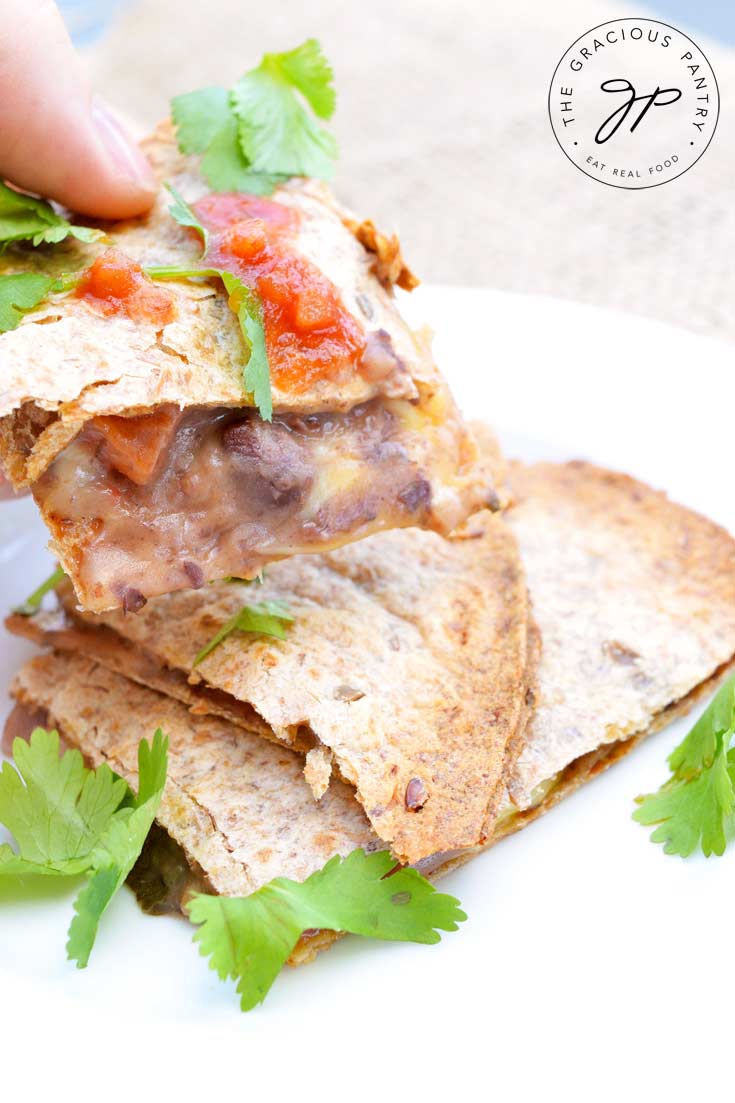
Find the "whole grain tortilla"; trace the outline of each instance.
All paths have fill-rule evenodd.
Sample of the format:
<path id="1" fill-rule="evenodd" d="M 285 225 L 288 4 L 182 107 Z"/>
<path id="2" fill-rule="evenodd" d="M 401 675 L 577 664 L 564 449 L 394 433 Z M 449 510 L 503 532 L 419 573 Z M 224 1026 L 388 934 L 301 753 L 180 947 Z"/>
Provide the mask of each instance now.
<path id="1" fill-rule="evenodd" d="M 89 418 L 109 414 L 138 414 L 167 402 L 183 407 L 245 407 L 253 403 L 243 388 L 243 368 L 246 358 L 239 326 L 224 289 L 215 282 L 173 281 L 165 282 L 175 301 L 175 319 L 162 327 L 116 314 L 105 316 L 74 294 L 54 294 L 23 318 L 18 328 L 0 336 L 0 458 L 17 487 L 36 480 Z M 407 399 L 425 409 L 438 399 L 445 404 L 444 417 L 469 472 L 477 455 L 431 356 L 427 333 L 414 333 L 402 319 L 393 292 L 393 281 L 408 288 L 417 282 L 403 262 L 397 240 L 378 233 L 369 221 L 361 223 L 338 205 L 326 184 L 296 177 L 274 191 L 273 199 L 300 212 L 300 225 L 295 242 L 298 251 L 317 266 L 338 289 L 345 306 L 364 332 L 383 332 L 388 338 L 401 369 L 386 379 L 372 381 L 359 374 L 318 381 L 306 389 L 285 391 L 272 386 L 275 412 L 344 411 L 375 396 Z M 83 270 L 110 244 L 144 266 L 202 267 L 200 241 L 170 216 L 171 195 L 161 187 L 154 209 L 146 217 L 107 225 L 108 243 L 84 244 L 73 239 L 52 248 L 11 247 L 0 260 L 0 274 L 34 270 L 52 275 Z M 160 180 L 172 183 L 189 203 L 211 190 L 198 172 L 198 158 L 180 154 L 169 122 L 163 124 L 142 144 Z"/>
<path id="2" fill-rule="evenodd" d="M 276 875 L 303 880 L 333 856 L 361 846 L 367 851 L 383 848 L 349 789 L 334 782 L 325 800 L 315 803 L 301 775 L 298 756 L 214 716 L 197 715 L 177 701 L 133 683 L 82 655 L 51 653 L 29 661 L 16 677 L 11 691 L 30 719 L 57 727 L 66 745 L 77 746 L 93 766 L 106 761 L 135 787 L 138 742 L 160 723 L 170 738 L 170 761 L 167 785 L 156 820 L 182 850 L 193 871 L 191 889 L 240 896 L 254 891 Z M 649 729 L 576 758 L 546 787 L 544 796 L 521 812 L 508 800 L 483 846 L 436 855 L 418 867 L 435 881 L 510 834 L 518 831 L 631 750 L 646 735 L 686 712 L 714 687 L 727 670 L 721 667 L 712 677 L 655 717 Z M 341 936 L 336 931 L 305 931 L 288 961 L 293 965 L 307 962 Z"/>
<path id="3" fill-rule="evenodd" d="M 142 738 L 150 739 L 159 726 L 169 738 L 169 775 L 157 820 L 185 850 L 190 860 L 203 871 L 214 892 L 224 895 L 246 895 L 280 874 L 301 881 L 337 853 L 346 854 L 359 846 L 371 851 L 382 847 L 348 787 L 336 780 L 318 804 L 303 780 L 301 757 L 213 716 L 195 716 L 177 701 L 132 683 L 90 659 L 79 655 L 46 654 L 32 659 L 17 676 L 11 692 L 22 703 L 45 709 L 67 743 L 79 747 L 92 766 L 103 762 L 137 786 L 137 747 Z"/>
<path id="4" fill-rule="evenodd" d="M 543 641 L 535 711 L 509 784 L 512 800 L 521 810 L 534 803 L 534 790 L 578 758 L 648 730 L 668 708 L 685 698 L 735 656 L 735 541 L 724 529 L 632 478 L 580 462 L 565 464 L 511 465 L 510 482 L 516 501 L 506 520 L 518 539 L 536 619 Z"/>
<path id="5" fill-rule="evenodd" d="M 522 717 L 505 758 L 510 798 L 499 789 L 488 803 L 489 815 L 475 846 L 492 833 L 497 814 L 538 813 L 561 793 L 632 746 L 633 742 L 692 705 L 697 694 L 735 658 L 735 542 L 724 530 L 631 478 L 579 463 L 512 467 L 512 484 L 518 500 L 504 522 L 517 536 L 527 570 L 534 614 L 544 641 L 535 688 L 530 665 L 525 682 L 536 707 L 516 764 L 513 755 L 525 726 Z M 309 637 L 284 666 L 280 644 L 233 642 L 210 669 L 201 668 L 207 682 L 186 680 L 193 653 L 242 599 L 242 591 L 179 595 L 156 602 L 139 617 L 83 618 L 69 611 L 11 618 L 11 629 L 57 647 L 85 651 L 106 664 L 179 699 L 198 712 L 218 713 L 261 737 L 286 739 L 302 753 L 319 752 L 310 774 L 315 783 L 323 782 L 323 748 L 314 742 L 314 728 L 298 723 L 301 702 L 315 721 L 349 716 L 357 747 L 370 729 L 374 709 L 355 710 L 361 680 L 370 677 L 370 699 L 399 697 L 411 676 L 397 652 L 384 655 L 376 628 L 395 606 L 434 616 L 432 603 L 418 601 L 421 570 L 427 580 L 437 578 L 411 549 L 420 544 L 473 562 L 483 538 L 446 541 L 424 533 L 382 535 L 323 559 L 282 565 L 283 590 L 266 592 L 288 597 L 318 641 L 320 662 L 313 657 Z M 267 698 L 268 716 L 254 708 L 249 687 L 261 692 L 271 679 L 283 679 L 284 699 Z M 330 578 L 344 594 L 344 617 L 331 616 L 326 586 Z M 470 522 L 464 534 L 482 533 L 488 520 Z M 340 702 L 329 702 L 328 686 L 339 690 Z M 374 604 L 377 600 L 369 629 L 363 613 Z M 440 575 L 428 588 L 444 594 Z M 381 546 L 403 551 L 383 558 Z M 238 701 L 231 690 L 247 684 Z"/>
<path id="6" fill-rule="evenodd" d="M 123 672 L 196 708 L 225 716 L 249 730 L 304 753 L 306 777 L 318 798 L 327 788 L 333 764 L 342 779 L 352 785 L 377 835 L 404 861 L 479 844 L 489 832 L 512 753 L 517 752 L 526 716 L 526 694 L 536 660 L 525 581 L 514 537 L 496 516 L 480 515 L 469 538 L 446 539 L 413 529 L 384 533 L 337 552 L 284 561 L 269 568 L 263 585 L 247 587 L 225 583 L 154 599 L 136 616 L 76 614 L 70 589 L 65 594 L 71 625 L 62 618 L 12 621 L 16 631 L 44 630 L 57 646 L 82 649 Z M 216 631 L 247 601 L 285 600 L 295 620 L 284 641 L 233 633 L 193 670 L 194 658 Z"/>
<path id="7" fill-rule="evenodd" d="M 537 618 L 545 631 L 547 654 L 541 661 L 532 695 L 538 704 L 520 760 L 509 754 L 508 792 L 488 819 L 483 844 L 434 854 L 417 865 L 435 880 L 502 838 L 518 830 L 623 756 L 647 735 L 685 713 L 735 667 L 735 620 L 732 600 L 734 541 L 723 530 L 631 479 L 582 464 L 512 468 L 518 501 L 509 519 L 527 559 Z M 68 742 L 79 746 L 93 764 L 105 760 L 135 784 L 137 743 L 160 723 L 171 737 L 171 767 L 158 822 L 184 850 L 191 864 L 214 891 L 230 894 L 250 892 L 277 874 L 302 879 L 336 853 L 383 847 L 349 788 L 334 779 L 320 802 L 315 802 L 301 775 L 301 757 L 263 738 L 263 721 L 238 717 L 236 725 L 202 711 L 215 707 L 204 698 L 190 706 L 132 683 L 81 654 L 50 654 L 30 661 L 17 676 L 12 693 L 31 710 L 43 708 Z M 96 649 L 104 664 L 130 664 L 136 679 L 159 678 L 161 689 L 176 673 L 143 665 L 151 660 L 107 626 L 70 620 L 64 612 L 12 619 L 13 630 L 70 649 Z M 325 930 L 301 939 L 291 961 L 307 961 L 339 936 Z M 624 640 L 618 613 L 621 601 L 628 614 Z"/>

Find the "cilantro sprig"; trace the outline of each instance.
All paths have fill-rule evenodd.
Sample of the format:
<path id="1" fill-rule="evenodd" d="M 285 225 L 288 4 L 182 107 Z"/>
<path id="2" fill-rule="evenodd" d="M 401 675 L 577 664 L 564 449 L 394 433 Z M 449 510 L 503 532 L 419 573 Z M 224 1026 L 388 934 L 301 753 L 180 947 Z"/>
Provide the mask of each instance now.
<path id="1" fill-rule="evenodd" d="M 85 875 L 87 879 L 76 900 L 67 943 L 67 956 L 81 968 L 87 966 L 103 914 L 133 868 L 154 821 L 166 783 L 169 742 L 158 729 L 151 743 L 142 740 L 138 749 L 138 795 L 104 763 L 94 771 L 86 768 L 79 750 L 60 751 L 59 733 L 37 728 L 28 742 L 17 738 L 12 746 L 16 768 L 5 762 L 0 773 L 0 822 L 14 836 L 16 851 L 8 844 L 0 845 L 0 878 L 33 875 L 69 878 Z M 440 893 L 415 869 L 399 869 L 387 850 L 371 854 L 357 849 L 344 858 L 337 856 L 301 883 L 280 876 L 247 897 L 221 897 L 200 893 L 192 897 L 186 909 L 197 929 L 193 939 L 219 977 L 236 979 L 242 1010 L 249 1010 L 262 1001 L 305 930 L 317 929 L 346 932 L 377 939 L 433 944 L 440 940 L 439 931 L 452 932 L 467 918 L 455 898 Z"/>
<path id="2" fill-rule="evenodd" d="M 259 65 L 246 73 L 229 91 L 220 87 L 213 87 L 178 96 L 172 102 L 172 111 L 179 147 L 185 154 L 202 154 L 201 171 L 213 189 L 219 191 L 245 191 L 257 194 L 270 194 L 279 183 L 291 176 L 313 176 L 329 180 L 338 151 L 335 138 L 316 121 L 331 119 L 336 101 L 331 67 L 316 39 L 309 39 L 294 50 L 264 55 Z"/>
<path id="3" fill-rule="evenodd" d="M 396 863 L 387 850 L 369 854 L 358 848 L 344 858 L 337 856 L 301 883 L 283 877 L 275 879 L 246 898 L 226 898 L 200 894 L 194 896 L 188 906 L 189 917 L 199 928 L 195 935 L 202 956 L 209 958 L 211 968 L 223 979 L 235 979 L 243 1012 L 262 1002 L 305 929 L 325 929 L 384 940 L 434 944 L 440 940 L 439 931 L 454 932 L 466 917 L 455 898 L 439 892 L 415 869 L 401 869 L 389 876 Z"/>
<path id="4" fill-rule="evenodd" d="M 17 328 L 24 314 L 35 308 L 51 293 L 70 291 L 78 281 L 78 276 L 71 274 L 53 277 L 35 273 L 25 272 L 12 274 L 0 275 L 0 334 Z"/>
<path id="5" fill-rule="evenodd" d="M 61 756 L 59 733 L 36 728 L 28 742 L 17 738 L 12 746 L 16 769 L 7 761 L 0 772 L 0 822 L 16 840 L 17 852 L 8 844 L 0 845 L 0 876 L 36 875 L 70 877 L 86 874 L 88 879 L 77 898 L 67 944 L 67 956 L 81 968 L 87 966 L 102 915 L 130 872 L 141 851 L 160 804 L 166 780 L 168 741 L 158 729 L 151 744 L 141 740 L 138 753 L 139 788 L 137 796 L 105 763 L 93 771 L 85 767 L 79 750 L 67 750 Z"/>
<path id="6" fill-rule="evenodd" d="M 646 826 L 658 825 L 651 835 L 652 842 L 664 844 L 664 853 L 686 857 L 700 847 L 705 856 L 722 855 L 726 849 L 728 838 L 735 827 L 735 748 L 731 747 L 735 732 L 735 674 L 721 688 L 710 705 L 700 717 L 682 742 L 674 749 L 668 760 L 672 775 L 656 792 L 637 798 L 640 806 L 633 814 L 634 820 Z"/>
<path id="7" fill-rule="evenodd" d="M 181 280 L 218 278 L 222 281 L 229 297 L 230 307 L 237 316 L 243 340 L 249 353 L 243 372 L 243 384 L 245 391 L 253 396 L 253 401 L 264 421 L 271 421 L 273 410 L 271 388 L 270 369 L 266 350 L 262 306 L 258 297 L 240 278 L 224 269 L 210 268 L 154 267 L 145 270 L 152 279 L 161 280 L 177 279 Z"/>
<path id="8" fill-rule="evenodd" d="M 0 250 L 13 242 L 29 241 L 35 246 L 58 243 L 70 236 L 87 244 L 105 238 L 104 232 L 98 229 L 74 225 L 57 213 L 48 202 L 17 191 L 0 182 Z"/>
<path id="9" fill-rule="evenodd" d="M 295 620 L 283 601 L 272 600 L 253 604 L 246 604 L 226 622 L 198 653 L 193 663 L 193 667 L 197 666 L 218 646 L 230 635 L 236 631 L 281 639 L 286 639 L 286 629 Z"/>
<path id="10" fill-rule="evenodd" d="M 55 289 L 56 279 L 42 274 L 30 273 L 20 273 L 0 276 L 0 333 L 8 332 L 18 326 L 24 314 L 36 307 Z"/>
<path id="11" fill-rule="evenodd" d="M 160 804 L 166 782 L 168 755 L 168 739 L 158 728 L 151 744 L 141 740 L 138 751 L 138 793 L 134 796 L 127 787 L 124 800 L 103 831 L 92 854 L 91 877 L 75 902 L 75 916 L 70 925 L 67 952 L 69 959 L 77 962 L 78 969 L 86 967 L 95 941 L 100 920 L 112 899 L 123 885 L 139 856 L 153 823 Z"/>

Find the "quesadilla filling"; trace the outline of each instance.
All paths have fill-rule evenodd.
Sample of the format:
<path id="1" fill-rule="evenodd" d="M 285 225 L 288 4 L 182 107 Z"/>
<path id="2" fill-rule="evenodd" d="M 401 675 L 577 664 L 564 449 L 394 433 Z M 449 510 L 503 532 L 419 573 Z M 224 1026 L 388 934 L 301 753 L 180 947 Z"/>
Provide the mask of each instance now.
<path id="1" fill-rule="evenodd" d="M 214 578 L 254 576 L 266 562 L 301 552 L 320 551 L 383 528 L 417 525 L 439 529 L 450 528 L 461 519 L 461 501 L 444 488 L 437 502 L 432 484 L 437 465 L 452 465 L 456 457 L 419 460 L 432 436 L 430 420 L 407 402 L 374 400 L 341 415 L 278 416 L 268 425 L 253 411 L 162 408 L 137 418 L 99 417 L 89 422 L 34 485 L 34 495 L 56 539 L 73 558 L 71 565 L 79 595 L 90 610 L 120 606 L 134 612 L 151 595 L 200 586 Z M 418 427 L 420 436 L 407 426 L 409 419 Z"/>

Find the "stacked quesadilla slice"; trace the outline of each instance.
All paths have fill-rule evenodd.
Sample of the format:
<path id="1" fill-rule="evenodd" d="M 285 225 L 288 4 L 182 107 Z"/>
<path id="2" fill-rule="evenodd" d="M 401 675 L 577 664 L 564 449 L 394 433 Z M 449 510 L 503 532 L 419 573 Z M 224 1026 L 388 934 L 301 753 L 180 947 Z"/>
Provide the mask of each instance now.
<path id="1" fill-rule="evenodd" d="M 517 500 L 505 517 L 474 518 L 455 539 L 411 531 L 379 535 L 316 561 L 298 559 L 272 570 L 266 583 L 299 610 L 300 643 L 233 636 L 219 661 L 191 668 L 201 638 L 232 606 L 230 587 L 211 594 L 178 594 L 152 602 L 142 617 L 93 617 L 76 613 L 67 588 L 58 611 L 10 619 L 10 628 L 55 648 L 21 670 L 13 691 L 23 710 L 38 711 L 93 762 L 107 760 L 134 783 L 137 741 L 153 726 L 163 725 L 171 739 L 170 779 L 158 821 L 205 884 L 226 895 L 251 892 L 278 873 L 301 880 L 333 854 L 386 848 L 434 878 L 539 814 L 673 717 L 684 713 L 735 664 L 735 542 L 724 530 L 638 482 L 585 464 L 513 466 L 510 477 Z M 309 763 L 315 748 L 329 755 L 332 777 L 317 800 Z M 439 654 L 448 671 L 443 696 L 433 696 L 423 675 Z M 332 937 L 324 934 L 301 943 L 296 956 L 303 960 Z M 324 579 L 335 580 L 332 624 L 324 613 Z M 399 777 L 393 798 L 376 807 L 372 794 Z M 426 800 L 408 800 L 412 770 L 425 786 Z M 400 648 L 386 650 L 377 628 L 399 631 Z M 363 632 L 350 615 L 356 608 L 369 612 L 371 632 Z M 322 635 L 331 649 L 310 657 L 306 647 L 312 627 L 311 647 Z M 496 739 L 463 724 L 497 723 Z M 397 730 L 406 732 L 405 758 L 398 757 Z M 142 879 L 156 882 L 154 852 Z M 472 712 L 463 711 L 463 686 L 473 695 Z M 434 591 L 433 612 L 421 611 L 428 589 Z M 521 563 L 530 594 L 530 607 L 523 598 Z M 484 618 L 490 627 L 482 638 L 473 625 Z M 334 696 L 334 686 L 351 686 L 356 692 Z M 461 783 L 455 766 L 471 762 Z M 181 625 L 180 641 L 166 625 Z M 466 664 L 468 683 L 456 672 Z M 509 675 L 508 650 L 516 656 Z"/>
<path id="2" fill-rule="evenodd" d="M 404 862 L 415 862 L 431 854 L 473 846 L 484 840 L 502 791 L 509 757 L 520 745 L 537 650 L 529 612 L 526 584 L 513 533 L 495 516 L 477 518 L 472 533 L 449 540 L 435 534 L 411 530 L 383 534 L 328 555 L 287 560 L 271 567 L 258 592 L 258 600 L 286 602 L 294 619 L 285 640 L 232 633 L 195 667 L 195 659 L 211 636 L 243 605 L 243 587 L 226 583 L 158 598 L 134 617 L 113 613 L 96 617 L 76 611 L 71 587 L 62 589 L 63 611 L 36 619 L 12 618 L 11 627 L 20 632 L 43 632 L 48 643 L 87 654 L 155 689 L 165 691 L 198 712 L 223 716 L 248 731 L 298 751 L 315 800 L 323 797 L 333 770 L 353 788 L 377 836 Z"/>
<path id="3" fill-rule="evenodd" d="M 412 332 L 400 315 L 393 284 L 409 288 L 416 283 L 401 258 L 397 240 L 380 235 L 370 223 L 359 223 L 338 206 L 325 184 L 296 177 L 278 187 L 271 197 L 210 192 L 194 158 L 180 154 L 168 123 L 144 145 L 155 168 L 177 197 L 172 216 L 172 196 L 163 186 L 150 216 L 108 227 L 106 242 L 66 242 L 52 251 L 13 246 L 0 259 L 0 274 L 32 273 L 56 280 L 46 297 L 0 340 L 0 461 L 17 487 L 30 486 L 81 605 L 96 612 L 117 607 L 136 612 L 150 597 L 231 576 L 251 578 L 267 563 L 299 553 L 325 551 L 381 530 L 416 526 L 447 534 L 476 509 L 502 505 L 502 484 L 482 460 L 431 357 L 426 334 Z"/>

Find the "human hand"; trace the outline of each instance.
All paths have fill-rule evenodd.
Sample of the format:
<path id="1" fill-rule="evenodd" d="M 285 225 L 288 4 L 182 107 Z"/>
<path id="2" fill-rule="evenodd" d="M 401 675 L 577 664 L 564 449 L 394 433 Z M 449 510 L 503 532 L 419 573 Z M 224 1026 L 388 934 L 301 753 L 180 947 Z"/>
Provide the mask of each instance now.
<path id="1" fill-rule="evenodd" d="M 152 204 L 157 185 L 149 164 L 102 101 L 93 95 L 55 4 L 48 0 L 0 0 L 0 177 L 21 188 L 54 199 L 78 213 L 99 218 L 127 218 L 144 213 Z"/>

